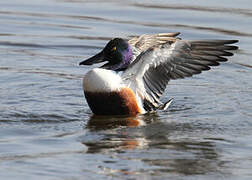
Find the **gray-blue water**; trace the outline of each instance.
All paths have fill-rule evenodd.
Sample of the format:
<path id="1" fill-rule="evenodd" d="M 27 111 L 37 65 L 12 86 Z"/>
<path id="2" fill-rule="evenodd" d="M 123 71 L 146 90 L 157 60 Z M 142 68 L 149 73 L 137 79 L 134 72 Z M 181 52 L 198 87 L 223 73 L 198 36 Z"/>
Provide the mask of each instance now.
<path id="1" fill-rule="evenodd" d="M 193 179 L 252 179 L 252 173 L 252 18 L 252 1 L 248 0 L 233 1 L 227 0 L 213 0 L 209 1 L 189 0 L 176 1 L 128 0 L 93 1 L 89 0 L 9 0 L 0 2 L 0 179 L 72 180 L 85 179 Z M 238 39 L 240 48 L 229 61 L 209 71 L 187 79 L 171 81 L 162 100 L 173 97 L 174 101 L 169 110 L 150 115 L 143 115 L 133 118 L 112 117 L 94 118 L 83 96 L 82 85 L 82 77 L 91 67 L 79 67 L 77 63 L 98 52 L 112 37 L 128 37 L 147 33 L 151 34 L 161 32 L 181 32 L 182 39 Z"/>

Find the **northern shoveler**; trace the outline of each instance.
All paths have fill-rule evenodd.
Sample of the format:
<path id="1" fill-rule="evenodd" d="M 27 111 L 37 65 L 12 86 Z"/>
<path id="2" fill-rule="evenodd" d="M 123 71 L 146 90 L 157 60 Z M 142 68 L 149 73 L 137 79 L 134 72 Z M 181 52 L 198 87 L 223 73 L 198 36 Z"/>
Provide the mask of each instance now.
<path id="1" fill-rule="evenodd" d="M 172 100 L 165 103 L 160 102 L 160 97 L 163 93 L 170 79 L 178 79 L 192 76 L 192 75 L 201 73 L 202 71 L 209 70 L 211 66 L 216 66 L 220 63 L 228 60 L 223 56 L 232 56 L 233 54 L 228 50 L 235 50 L 239 47 L 230 44 L 238 42 L 237 40 L 182 40 L 176 36 L 180 33 L 160 33 L 162 34 L 144 35 L 127 40 L 119 38 L 112 39 L 101 52 L 90 58 L 80 63 L 80 65 L 91 65 L 95 63 L 108 62 L 99 68 L 95 68 L 87 73 L 83 79 L 83 88 L 86 99 L 93 113 L 99 115 L 135 115 L 139 113 L 143 113 L 155 111 L 158 109 L 167 109 Z M 116 72 L 122 71 L 121 74 Z"/>

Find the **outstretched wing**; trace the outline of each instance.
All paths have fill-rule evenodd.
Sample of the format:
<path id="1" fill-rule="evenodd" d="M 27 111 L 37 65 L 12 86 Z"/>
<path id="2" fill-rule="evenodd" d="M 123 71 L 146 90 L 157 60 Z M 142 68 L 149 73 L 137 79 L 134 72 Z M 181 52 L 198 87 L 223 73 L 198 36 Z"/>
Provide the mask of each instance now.
<path id="1" fill-rule="evenodd" d="M 216 66 L 220 63 L 228 60 L 223 56 L 230 56 L 234 55 L 228 50 L 235 50 L 239 47 L 230 45 L 239 41 L 235 40 L 209 40 L 189 41 L 177 39 L 175 42 L 170 42 L 152 47 L 141 53 L 122 75 L 126 84 L 135 91 L 138 96 L 141 97 L 144 102 L 144 107 L 147 111 L 156 109 L 160 106 L 161 102 L 158 100 L 163 93 L 170 79 L 177 79 L 191 76 L 195 74 L 198 74 L 205 70 L 209 70 L 211 66 Z"/>

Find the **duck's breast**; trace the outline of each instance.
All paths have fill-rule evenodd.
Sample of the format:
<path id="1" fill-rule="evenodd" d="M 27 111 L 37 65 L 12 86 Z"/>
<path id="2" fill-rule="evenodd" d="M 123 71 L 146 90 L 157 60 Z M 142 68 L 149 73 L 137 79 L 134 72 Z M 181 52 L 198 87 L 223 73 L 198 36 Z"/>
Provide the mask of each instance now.
<path id="1" fill-rule="evenodd" d="M 105 69 L 96 68 L 88 72 L 85 76 L 83 80 L 83 86 L 85 97 L 87 101 L 89 106 L 94 114 L 101 115 L 135 115 L 142 112 L 140 107 L 139 107 L 135 93 L 129 88 L 124 85 L 120 76 L 113 72 Z"/>

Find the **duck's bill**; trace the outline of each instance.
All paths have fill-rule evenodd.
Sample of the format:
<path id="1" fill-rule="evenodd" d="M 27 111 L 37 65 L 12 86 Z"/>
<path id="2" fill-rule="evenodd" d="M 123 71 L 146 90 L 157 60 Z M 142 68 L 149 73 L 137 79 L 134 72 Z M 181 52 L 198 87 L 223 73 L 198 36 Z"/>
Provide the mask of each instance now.
<path id="1" fill-rule="evenodd" d="M 101 52 L 91 57 L 90 58 L 79 63 L 79 65 L 92 65 L 96 63 L 100 63 L 105 61 L 104 56 L 104 54 L 102 50 Z"/>

